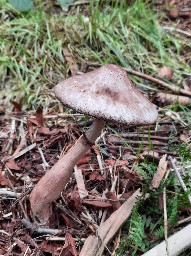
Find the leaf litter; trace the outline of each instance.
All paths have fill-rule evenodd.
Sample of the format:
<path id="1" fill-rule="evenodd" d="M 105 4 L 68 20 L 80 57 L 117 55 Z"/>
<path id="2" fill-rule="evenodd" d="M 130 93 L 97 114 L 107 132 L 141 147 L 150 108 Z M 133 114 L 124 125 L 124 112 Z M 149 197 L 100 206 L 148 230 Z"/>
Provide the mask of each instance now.
<path id="1" fill-rule="evenodd" d="M 9 157 L 5 151 L 1 152 L 2 161 L 0 170 L 1 198 L 0 204 L 1 212 L 1 231 L 0 235 L 4 237 L 3 240 L 2 253 L 8 252 L 15 255 L 28 251 L 31 254 L 38 251 L 39 255 L 47 252 L 54 255 L 78 255 L 83 245 L 83 239 L 92 235 L 96 230 L 98 226 L 102 227 L 101 221 L 105 212 L 106 221 L 129 198 L 140 186 L 142 178 L 138 172 L 132 169 L 133 165 L 132 158 L 137 162 L 141 162 L 148 157 L 148 152 L 150 152 L 150 158 L 154 159 L 153 155 L 159 154 L 155 161 L 159 162 L 159 169 L 163 168 L 165 162 L 161 164 L 160 158 L 166 153 L 178 157 L 178 153 L 169 151 L 178 141 L 178 136 L 170 142 L 168 139 L 173 129 L 181 135 L 183 131 L 180 123 L 172 123 L 169 117 L 164 116 L 158 120 L 158 129 L 153 125 L 146 127 L 123 127 L 122 131 L 114 124 L 109 125 L 105 130 L 104 139 L 100 139 L 97 146 L 88 151 L 85 157 L 80 160 L 75 170 L 79 177 L 73 176 L 68 183 L 60 198 L 54 205 L 54 216 L 52 216 L 49 228 L 39 231 L 39 227 L 32 226 L 33 220 L 31 219 L 28 195 L 33 187 L 44 174 L 43 161 L 44 157 L 50 167 L 56 162 L 63 150 L 65 152 L 70 148 L 81 133 L 79 123 L 74 124 L 75 115 L 66 118 L 46 119 L 43 116 L 43 111 L 39 111 L 35 114 L 36 118 L 26 117 L 21 116 L 17 113 L 18 120 L 15 123 L 14 130 L 11 130 L 13 135 L 13 140 L 9 148 L 10 152 L 15 152 L 19 145 L 21 139 L 21 135 L 19 131 L 20 124 L 22 123 L 25 134 L 26 143 L 25 148 L 21 148 L 15 157 L 13 153 Z M 51 228 L 56 231 L 58 228 L 60 238 L 64 237 L 65 241 L 64 245 L 59 241 L 53 241 L 44 240 L 52 236 Z M 7 125 L 3 129 L 5 133 L 9 133 L 11 128 L 11 120 L 5 120 L 1 117 L 1 127 L 5 121 Z M 5 148 L 10 141 L 5 138 L 1 138 L 1 149 Z M 158 178 L 157 173 L 154 177 L 157 188 L 162 177 Z M 97 158 L 98 153 L 100 155 L 103 169 L 101 170 Z M 74 247 L 74 238 L 78 242 L 77 251 Z M 27 243 L 23 237 L 30 239 L 34 242 Z M 45 234 L 39 238 L 38 234 Z M 111 188 L 115 182 L 114 189 Z M 83 119 L 79 122 L 82 125 Z M 27 221 L 32 224 L 26 224 Z M 119 229 L 116 227 L 115 232 Z M 113 133 L 114 129 L 117 133 Z M 42 153 L 37 149 L 41 149 Z"/>

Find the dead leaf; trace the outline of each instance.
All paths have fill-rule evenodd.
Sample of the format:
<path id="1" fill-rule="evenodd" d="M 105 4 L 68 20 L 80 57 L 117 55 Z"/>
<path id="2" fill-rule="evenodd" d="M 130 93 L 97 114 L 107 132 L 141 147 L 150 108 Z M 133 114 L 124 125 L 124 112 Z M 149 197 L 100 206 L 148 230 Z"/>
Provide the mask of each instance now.
<path id="1" fill-rule="evenodd" d="M 15 239 L 16 242 L 18 246 L 24 255 L 25 254 L 27 250 L 28 255 L 31 255 L 31 251 L 29 247 L 22 241 L 18 239 Z"/>
<path id="2" fill-rule="evenodd" d="M 84 164 L 88 164 L 89 163 L 91 159 L 90 155 L 90 151 L 88 151 L 85 156 L 80 159 L 77 164 L 78 166 Z"/>
<path id="3" fill-rule="evenodd" d="M 71 193 L 69 193 L 70 200 L 68 204 L 69 206 L 70 204 L 71 209 L 74 209 L 76 213 L 77 212 L 80 212 L 82 207 L 82 202 L 80 197 L 78 191 L 74 189 Z"/>
<path id="4" fill-rule="evenodd" d="M 21 104 L 18 103 L 14 101 L 12 101 L 12 105 L 13 104 L 15 109 L 16 109 L 17 112 L 21 112 L 22 111 L 22 107 Z"/>
<path id="5" fill-rule="evenodd" d="M 71 234 L 69 233 L 67 233 L 65 237 L 65 241 L 64 248 L 65 249 L 67 248 L 72 255 L 75 256 L 79 255 L 79 254 L 76 248 L 75 242 Z M 64 251 L 61 252 L 64 253 Z"/>
<path id="6" fill-rule="evenodd" d="M 3 186 L 10 186 L 10 183 L 9 178 L 8 180 L 5 176 L 5 172 L 3 172 L 0 168 L 0 185 Z"/>
<path id="7" fill-rule="evenodd" d="M 6 163 L 6 165 L 9 169 L 14 170 L 20 171 L 19 170 L 21 169 L 17 164 L 14 159 L 9 159 Z"/>
<path id="8" fill-rule="evenodd" d="M 173 70 L 171 68 L 164 66 L 159 70 L 159 72 L 157 74 L 157 76 L 165 79 L 170 80 L 172 78 L 173 74 Z"/>
<path id="9" fill-rule="evenodd" d="M 173 19 L 177 19 L 179 16 L 179 11 L 175 8 L 174 8 L 170 10 L 169 13 L 169 17 Z"/>
<path id="10" fill-rule="evenodd" d="M 91 173 L 89 177 L 89 180 L 95 180 L 104 181 L 105 180 L 103 176 L 98 173 L 94 171 L 94 172 Z"/>
<path id="11" fill-rule="evenodd" d="M 159 194 L 158 197 L 158 209 L 162 211 L 164 207 L 163 202 L 164 204 L 163 198 L 163 194 Z"/>
<path id="12" fill-rule="evenodd" d="M 41 127 L 38 129 L 38 133 L 40 134 L 49 135 L 54 135 L 60 132 L 58 131 L 60 130 L 56 129 L 52 130 L 52 131 L 47 127 L 43 127 L 45 126 Z"/>
<path id="13" fill-rule="evenodd" d="M 157 167 L 157 172 L 155 174 L 151 183 L 151 189 L 155 189 L 159 187 L 160 183 L 164 176 L 166 172 L 167 168 L 167 164 L 168 164 L 166 159 L 167 155 L 165 155 L 167 154 L 163 155 L 159 162 L 158 169 Z"/>
<path id="14" fill-rule="evenodd" d="M 106 159 L 104 162 L 109 166 L 122 166 L 129 165 L 129 162 L 126 160 L 116 160 Z"/>
<path id="15" fill-rule="evenodd" d="M 69 68 L 72 74 L 72 75 L 76 75 L 77 73 L 77 69 L 74 61 L 70 52 L 65 48 L 63 48 L 63 54 L 66 60 L 69 64 Z"/>
<path id="16" fill-rule="evenodd" d="M 44 252 L 46 252 L 51 254 L 52 255 L 57 255 L 56 252 L 56 250 L 57 252 L 59 248 L 60 250 L 62 246 L 60 244 L 54 243 L 55 244 L 51 243 L 47 242 L 49 241 L 44 241 L 40 243 L 39 242 L 38 247 Z"/>
<path id="17" fill-rule="evenodd" d="M 43 111 L 42 107 L 39 107 L 36 112 L 35 114 L 36 116 L 37 123 L 39 127 L 43 127 L 44 120 L 43 119 Z"/>
<path id="18" fill-rule="evenodd" d="M 118 199 L 114 192 L 108 191 L 110 192 L 108 192 L 105 194 L 108 199 L 112 199 L 111 203 L 113 207 L 114 210 L 116 210 L 120 208 L 121 204 Z"/>
<path id="19" fill-rule="evenodd" d="M 124 174 L 125 178 L 129 180 L 129 181 L 138 182 L 141 180 L 137 173 L 132 172 L 128 171 L 124 172 Z"/>
<path id="20" fill-rule="evenodd" d="M 98 147 L 99 146 L 93 145 L 92 148 L 97 156 L 98 155 L 100 154 Z"/>
<path id="21" fill-rule="evenodd" d="M 82 202 L 85 204 L 90 205 L 97 207 L 104 208 L 110 207 L 113 205 L 109 202 L 100 201 L 94 200 L 88 200 L 84 199 Z"/>
<path id="22" fill-rule="evenodd" d="M 65 222 L 67 227 L 71 228 L 74 227 L 74 224 L 72 220 L 63 213 L 61 213 L 61 215 Z"/>

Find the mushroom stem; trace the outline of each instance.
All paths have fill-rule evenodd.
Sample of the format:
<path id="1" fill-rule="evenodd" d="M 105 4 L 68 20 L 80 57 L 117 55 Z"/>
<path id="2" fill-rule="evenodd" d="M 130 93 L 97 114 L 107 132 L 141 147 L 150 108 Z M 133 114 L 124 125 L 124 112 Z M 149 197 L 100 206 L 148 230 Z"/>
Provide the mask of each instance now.
<path id="1" fill-rule="evenodd" d="M 38 219 L 42 224 L 46 224 L 48 221 L 52 211 L 51 203 L 59 197 L 66 184 L 70 178 L 72 174 L 74 167 L 77 163 L 91 147 L 91 143 L 93 144 L 98 136 L 99 136 L 104 126 L 105 122 L 104 120 L 96 119 L 88 130 L 85 134 L 85 136 L 81 136 L 73 146 L 69 150 L 65 155 L 61 156 L 57 163 L 43 176 L 34 188 L 31 193 L 30 198 L 31 209 L 34 217 Z"/>

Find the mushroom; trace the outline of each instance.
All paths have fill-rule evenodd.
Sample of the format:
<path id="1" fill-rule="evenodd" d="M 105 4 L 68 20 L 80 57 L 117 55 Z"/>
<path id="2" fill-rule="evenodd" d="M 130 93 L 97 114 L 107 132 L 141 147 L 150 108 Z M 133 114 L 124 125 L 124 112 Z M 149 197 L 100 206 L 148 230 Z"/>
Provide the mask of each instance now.
<path id="1" fill-rule="evenodd" d="M 157 117 L 157 111 L 155 107 L 132 83 L 123 69 L 113 64 L 108 64 L 94 71 L 67 79 L 55 86 L 55 95 L 64 105 L 82 113 L 95 117 L 93 124 L 90 127 L 77 141 L 69 150 L 65 155 L 61 156 L 57 163 L 43 176 L 34 188 L 30 196 L 30 203 L 33 214 L 42 224 L 46 224 L 52 211 L 52 202 L 58 198 L 72 174 L 74 167 L 87 150 L 91 148 L 103 128 L 106 121 L 113 121 L 118 123 L 138 125 L 150 124 L 156 121 Z"/>

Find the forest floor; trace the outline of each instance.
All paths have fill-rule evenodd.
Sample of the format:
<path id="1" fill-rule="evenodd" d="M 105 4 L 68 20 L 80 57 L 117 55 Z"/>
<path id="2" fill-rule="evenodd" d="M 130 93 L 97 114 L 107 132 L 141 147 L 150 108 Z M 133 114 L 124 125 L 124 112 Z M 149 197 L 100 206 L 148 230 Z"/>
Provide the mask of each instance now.
<path id="1" fill-rule="evenodd" d="M 79 255 L 85 240 L 90 234 L 95 234 L 98 227 L 118 209 L 139 188 L 143 194 L 132 211 L 131 215 L 106 248 L 103 255 L 141 255 L 165 239 L 165 234 L 169 236 L 179 231 L 191 221 L 191 208 L 189 197 L 191 190 L 191 110 L 191 5 L 190 1 L 166 0 L 159 0 L 154 4 L 144 0 L 115 2 L 109 1 L 77 1 L 66 10 L 48 0 L 43 3 L 36 1 L 33 9 L 27 13 L 21 13 L 3 0 L 0 4 L 0 81 L 1 85 L 0 98 L 0 150 L 0 255 Z M 73 175 L 58 200 L 54 202 L 54 213 L 47 228 L 37 226 L 33 221 L 29 200 L 29 193 L 47 170 L 57 162 L 60 156 L 67 152 L 80 136 L 91 124 L 91 118 L 64 107 L 55 97 L 52 89 L 60 81 L 70 76 L 90 71 L 106 63 L 112 63 L 126 68 L 135 85 L 157 106 L 159 115 L 156 124 L 139 127 L 108 123 L 96 143 L 78 163 Z M 75 173 L 80 173 L 85 187 L 86 197 L 80 197 L 80 190 Z M 169 160 L 170 156 L 185 184 L 187 192 L 181 185 Z M 155 175 L 160 168 L 164 171 L 161 177 Z M 189 248 L 181 256 L 191 255 Z M 137 70 L 138 76 L 132 72 Z M 147 74 L 146 78 L 140 75 Z"/>

